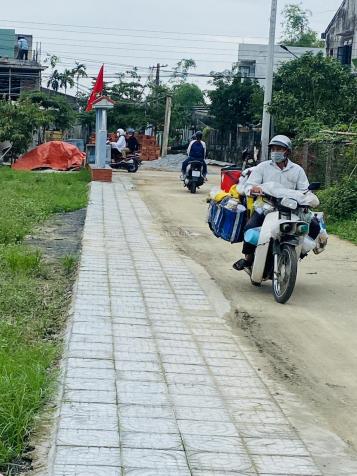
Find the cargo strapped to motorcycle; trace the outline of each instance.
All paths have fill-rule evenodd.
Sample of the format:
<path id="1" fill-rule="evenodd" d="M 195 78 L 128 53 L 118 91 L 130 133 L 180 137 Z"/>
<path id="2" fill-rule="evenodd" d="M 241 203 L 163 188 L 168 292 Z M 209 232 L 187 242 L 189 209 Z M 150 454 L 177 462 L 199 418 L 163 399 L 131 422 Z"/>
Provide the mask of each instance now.
<path id="1" fill-rule="evenodd" d="M 239 205 L 237 209 L 231 209 L 225 206 L 228 202 L 229 198 L 219 203 L 214 202 L 213 200 L 210 202 L 208 216 L 208 225 L 215 236 L 231 243 L 235 243 L 242 242 L 244 238 L 244 229 L 247 218 L 246 208 L 241 205 Z"/>

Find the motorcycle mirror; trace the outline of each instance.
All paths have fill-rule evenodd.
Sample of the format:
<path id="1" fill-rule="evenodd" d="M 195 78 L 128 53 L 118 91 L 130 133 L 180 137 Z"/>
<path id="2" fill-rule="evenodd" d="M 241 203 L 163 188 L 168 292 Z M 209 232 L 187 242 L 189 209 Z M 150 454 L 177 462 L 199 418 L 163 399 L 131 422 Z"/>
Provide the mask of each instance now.
<path id="1" fill-rule="evenodd" d="M 308 190 L 313 191 L 315 191 L 320 190 L 321 186 L 321 183 L 319 182 L 314 182 L 310 183 L 310 184 L 308 188 Z"/>

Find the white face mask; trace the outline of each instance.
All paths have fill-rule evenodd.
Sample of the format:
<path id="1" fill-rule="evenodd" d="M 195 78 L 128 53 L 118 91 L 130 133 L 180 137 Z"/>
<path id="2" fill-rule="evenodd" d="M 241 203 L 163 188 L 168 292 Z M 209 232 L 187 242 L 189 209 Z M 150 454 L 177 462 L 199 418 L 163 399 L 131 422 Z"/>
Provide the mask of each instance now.
<path id="1" fill-rule="evenodd" d="M 275 163 L 280 163 L 286 160 L 285 152 L 271 152 L 271 160 Z"/>

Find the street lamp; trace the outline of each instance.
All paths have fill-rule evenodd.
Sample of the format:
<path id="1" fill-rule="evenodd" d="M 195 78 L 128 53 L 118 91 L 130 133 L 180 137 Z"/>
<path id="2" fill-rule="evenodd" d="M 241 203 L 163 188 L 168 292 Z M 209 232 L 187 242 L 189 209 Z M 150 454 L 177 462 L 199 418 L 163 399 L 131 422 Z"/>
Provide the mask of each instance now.
<path id="1" fill-rule="evenodd" d="M 281 48 L 292 55 L 293 56 L 298 59 L 299 59 L 299 56 L 298 56 L 290 50 L 286 47 L 288 46 L 283 45 L 279 45 L 280 47 Z"/>

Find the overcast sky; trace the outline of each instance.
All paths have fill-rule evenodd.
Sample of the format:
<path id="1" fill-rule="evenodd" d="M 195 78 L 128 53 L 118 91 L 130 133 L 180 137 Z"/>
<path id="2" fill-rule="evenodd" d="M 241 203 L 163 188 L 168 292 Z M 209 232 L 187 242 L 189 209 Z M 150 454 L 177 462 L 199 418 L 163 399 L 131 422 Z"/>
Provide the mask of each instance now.
<path id="1" fill-rule="evenodd" d="M 101 63 L 106 63 L 107 80 L 117 72 L 125 70 L 127 64 L 139 66 L 144 77 L 149 74 L 148 67 L 158 62 L 169 65 L 165 69 L 171 69 L 180 58 L 194 58 L 197 63 L 196 73 L 208 73 L 213 70 L 219 71 L 230 67 L 237 57 L 237 43 L 242 42 L 267 43 L 269 27 L 270 0 L 137 0 L 133 1 L 113 0 L 63 0 L 55 4 L 46 0 L 37 0 L 33 3 L 26 0 L 18 0 L 14 2 L 4 2 L 1 8 L 0 28 L 15 28 L 18 33 L 28 33 L 34 35 L 34 41 L 41 42 L 44 57 L 46 52 L 60 56 L 64 67 L 71 67 L 76 59 L 87 64 L 89 73 L 96 74 Z M 312 11 L 311 27 L 320 33 L 324 30 L 343 0 L 303 0 L 302 6 Z M 290 1 L 278 0 L 279 12 L 277 39 L 281 32 L 281 10 Z M 165 79 L 165 71 L 161 76 Z"/>

